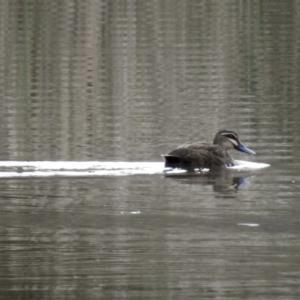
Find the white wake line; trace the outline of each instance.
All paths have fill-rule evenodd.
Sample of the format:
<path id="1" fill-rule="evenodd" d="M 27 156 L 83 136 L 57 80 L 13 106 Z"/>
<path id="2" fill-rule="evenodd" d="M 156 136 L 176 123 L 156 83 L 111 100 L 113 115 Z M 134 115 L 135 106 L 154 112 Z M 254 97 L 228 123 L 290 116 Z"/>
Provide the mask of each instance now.
<path id="1" fill-rule="evenodd" d="M 58 170 L 62 171 L 65 170 L 86 170 L 84 171 L 93 170 L 115 170 L 138 169 L 144 169 L 156 167 L 163 169 L 163 162 L 109 162 L 89 161 L 85 162 L 75 161 L 0 161 L 0 168 L 24 168 L 24 170 L 45 170 L 49 171 Z"/>
<path id="2" fill-rule="evenodd" d="M 84 162 L 58 161 L 0 161 L 0 178 L 11 178 L 34 177 L 52 177 L 56 176 L 67 177 L 84 177 L 107 176 L 145 175 L 156 174 L 163 174 L 164 168 L 164 162 L 96 162 L 98 161 Z M 256 170 L 268 167 L 269 165 L 260 163 L 256 163 L 241 161 L 236 161 L 237 165 L 231 168 L 237 170 Z M 180 172 L 185 172 L 184 170 L 180 170 Z"/>
<path id="3" fill-rule="evenodd" d="M 13 172 L 6 172 L 0 173 L 0 178 L 18 178 L 41 177 L 84 177 L 117 176 L 139 175 L 162 174 L 162 171 L 158 172 L 148 171 L 150 172 L 141 171 L 129 172 L 131 171 L 115 172 L 117 171 L 112 172 L 108 171 L 48 171 L 50 172 L 42 171 L 37 171 L 33 172 L 25 172 L 21 173 Z"/>
<path id="4" fill-rule="evenodd" d="M 270 165 L 265 163 L 260 163 L 245 161 L 235 160 L 236 165 L 232 167 L 230 167 L 230 169 L 241 170 L 255 170 L 262 169 L 270 167 Z"/>
<path id="5" fill-rule="evenodd" d="M 108 176 L 117 176 L 157 174 L 163 174 L 164 166 L 163 162 L 99 162 L 95 161 L 87 162 L 57 161 L 0 161 L 0 178 L 11 178 L 34 177 L 53 177 L 57 176 L 64 177 L 85 177 Z"/>

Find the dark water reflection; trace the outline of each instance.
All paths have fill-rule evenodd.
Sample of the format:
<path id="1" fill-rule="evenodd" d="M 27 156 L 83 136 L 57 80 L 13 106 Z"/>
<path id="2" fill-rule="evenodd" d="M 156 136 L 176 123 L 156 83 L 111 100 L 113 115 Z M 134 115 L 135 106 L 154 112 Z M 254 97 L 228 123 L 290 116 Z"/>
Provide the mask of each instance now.
<path id="1" fill-rule="evenodd" d="M 226 172 L 218 176 L 170 178 L 163 174 L 83 178 L 1 178 L 0 183 L 0 286 L 0 298 L 7 299 L 280 299 L 299 299 L 300 172 L 298 166 L 300 143 L 300 84 L 299 52 L 300 46 L 300 1 L 105 1 L 5 1 L 0 3 L 0 118 L 0 160 L 107 161 L 161 161 L 160 155 L 185 142 L 212 139 L 217 131 L 225 128 L 237 131 L 244 142 L 258 154 L 255 158 L 232 152 L 236 159 L 270 163 L 272 168 L 249 174 Z"/>
<path id="2" fill-rule="evenodd" d="M 233 174 L 233 170 L 223 169 L 210 170 L 209 172 L 201 174 L 195 173 L 190 172 L 186 174 L 175 174 L 173 175 L 166 173 L 166 177 L 179 181 L 180 184 L 185 184 L 192 185 L 190 184 L 202 185 L 206 186 L 207 185 L 211 185 L 214 191 L 218 193 L 225 194 L 232 194 L 237 192 L 241 185 L 246 182 L 246 178 L 254 175 L 249 172 L 243 176 L 240 174 Z"/>

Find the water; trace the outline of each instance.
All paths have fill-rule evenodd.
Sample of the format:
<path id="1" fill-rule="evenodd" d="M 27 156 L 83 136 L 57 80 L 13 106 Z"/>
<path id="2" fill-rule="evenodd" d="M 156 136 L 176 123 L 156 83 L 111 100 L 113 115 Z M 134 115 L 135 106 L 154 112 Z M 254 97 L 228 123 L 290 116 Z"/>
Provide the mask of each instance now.
<path id="1" fill-rule="evenodd" d="M 300 79 L 299 57 L 300 41 L 300 1 L 167 1 L 97 1 L 93 2 L 59 1 L 6 1 L 0 3 L 0 117 L 0 207 L 0 299 L 299 299 L 300 172 L 298 166 L 299 149 Z M 272 165 L 261 169 L 240 168 L 189 176 L 185 174 L 164 174 L 161 155 L 186 142 L 204 140 L 211 141 L 217 131 L 226 128 L 236 131 L 244 143 L 256 152 L 256 157 L 232 151 L 233 157 L 249 167 L 253 163 Z"/>

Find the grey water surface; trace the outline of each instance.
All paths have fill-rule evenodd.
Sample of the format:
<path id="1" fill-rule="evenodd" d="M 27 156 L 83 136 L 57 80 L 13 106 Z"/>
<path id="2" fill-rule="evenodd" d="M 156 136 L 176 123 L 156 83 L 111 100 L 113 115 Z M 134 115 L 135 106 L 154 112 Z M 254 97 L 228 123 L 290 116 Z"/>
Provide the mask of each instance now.
<path id="1" fill-rule="evenodd" d="M 208 1 L 204 0 L 178 1 L 30 1 L 0 1 L 0 161 L 149 162 L 163 162 L 161 156 L 182 143 L 203 140 L 211 141 L 218 130 L 226 128 L 236 131 L 246 145 L 258 154 L 253 156 L 231 151 L 235 159 L 270 164 L 269 168 L 253 171 L 224 170 L 199 176 L 167 176 L 163 173 L 114 176 L 21 177 L 15 178 L 1 177 L 6 171 L 0 167 L 0 299 L 299 299 L 300 295 L 300 150 L 300 1 Z M 16 173 L 25 171 L 15 168 Z"/>

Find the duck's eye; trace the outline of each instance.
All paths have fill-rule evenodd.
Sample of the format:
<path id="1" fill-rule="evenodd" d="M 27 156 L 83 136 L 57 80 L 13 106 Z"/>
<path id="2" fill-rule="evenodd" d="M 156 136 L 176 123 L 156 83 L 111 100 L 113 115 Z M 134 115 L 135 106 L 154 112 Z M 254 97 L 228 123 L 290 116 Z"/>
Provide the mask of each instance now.
<path id="1" fill-rule="evenodd" d="M 234 135 L 230 134 L 226 136 L 231 139 L 235 139 Z"/>

